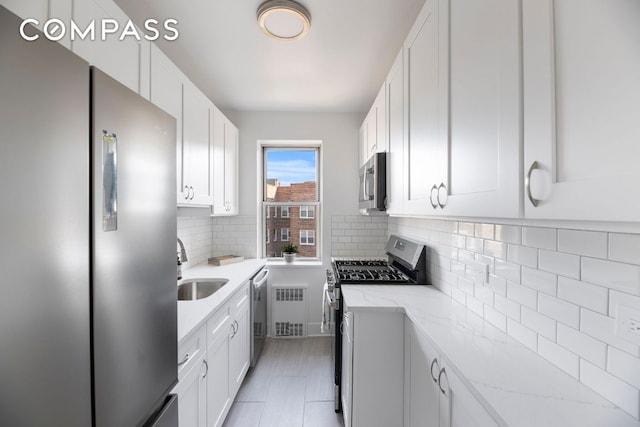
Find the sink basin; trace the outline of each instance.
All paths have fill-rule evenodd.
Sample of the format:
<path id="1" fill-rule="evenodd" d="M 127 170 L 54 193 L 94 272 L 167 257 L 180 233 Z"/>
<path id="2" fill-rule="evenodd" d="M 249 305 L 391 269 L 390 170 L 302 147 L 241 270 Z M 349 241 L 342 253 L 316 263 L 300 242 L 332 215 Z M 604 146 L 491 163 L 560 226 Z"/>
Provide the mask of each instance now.
<path id="1" fill-rule="evenodd" d="M 208 297 L 223 287 L 228 281 L 228 279 L 218 278 L 214 279 L 187 279 L 182 281 L 178 286 L 178 300 L 183 301 L 192 300 L 196 300 Z"/>

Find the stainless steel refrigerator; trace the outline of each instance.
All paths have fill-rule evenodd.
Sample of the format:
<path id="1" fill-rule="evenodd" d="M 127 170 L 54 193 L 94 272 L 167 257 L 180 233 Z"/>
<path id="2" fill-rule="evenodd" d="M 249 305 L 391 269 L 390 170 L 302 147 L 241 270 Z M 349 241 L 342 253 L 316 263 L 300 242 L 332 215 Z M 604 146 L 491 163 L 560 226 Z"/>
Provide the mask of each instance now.
<path id="1" fill-rule="evenodd" d="M 177 398 L 168 394 L 177 381 L 175 165 L 175 119 L 62 47 L 41 37 L 32 43 L 20 39 L 20 19 L 0 6 L 0 250 L 0 425 L 12 426 L 119 427 L 143 425 L 177 426 Z"/>

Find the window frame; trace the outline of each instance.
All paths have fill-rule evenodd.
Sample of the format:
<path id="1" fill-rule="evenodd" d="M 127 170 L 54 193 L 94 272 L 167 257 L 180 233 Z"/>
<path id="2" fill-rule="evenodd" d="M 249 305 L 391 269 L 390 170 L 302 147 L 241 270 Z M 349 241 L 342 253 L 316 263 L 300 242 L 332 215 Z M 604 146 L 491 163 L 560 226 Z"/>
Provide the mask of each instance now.
<path id="1" fill-rule="evenodd" d="M 259 214 L 261 218 L 258 222 L 260 229 L 267 228 L 268 220 L 261 209 L 265 207 L 280 207 L 280 218 L 288 219 L 293 217 L 291 207 L 312 207 L 313 217 L 302 217 L 302 219 L 314 220 L 314 230 L 304 229 L 313 232 L 310 237 L 314 240 L 312 244 L 302 244 L 306 247 L 315 246 L 315 256 L 300 256 L 296 258 L 298 262 L 313 261 L 318 261 L 322 259 L 322 212 L 323 194 L 322 173 L 323 158 L 322 141 L 318 140 L 302 141 L 271 141 L 258 140 L 257 152 L 258 158 L 258 174 L 257 178 L 261 191 L 258 195 Z M 315 201 L 308 202 L 292 201 L 278 202 L 266 200 L 267 194 L 267 153 L 271 150 L 296 151 L 316 151 L 316 176 Z M 270 261 L 280 261 L 284 258 L 281 256 L 271 257 L 264 236 L 258 233 L 259 238 L 257 243 L 260 256 Z M 280 242 L 296 242 L 291 234 L 291 227 L 289 227 L 288 240 L 283 240 L 280 234 Z"/>
<path id="2" fill-rule="evenodd" d="M 289 227 L 282 227 L 280 230 L 280 241 L 283 242 L 290 242 L 290 235 L 291 235 Z M 286 240 L 283 236 L 283 233 L 286 229 Z"/>
<path id="3" fill-rule="evenodd" d="M 315 230 L 299 230 L 300 235 L 299 238 L 300 245 L 309 246 L 314 246 L 316 243 L 315 234 Z M 303 237 L 303 233 L 307 234 L 306 235 L 305 237 L 306 243 L 302 243 Z M 309 244 L 309 237 L 313 240 L 313 242 Z M 310 233 L 312 234 L 309 236 L 309 234 Z"/>

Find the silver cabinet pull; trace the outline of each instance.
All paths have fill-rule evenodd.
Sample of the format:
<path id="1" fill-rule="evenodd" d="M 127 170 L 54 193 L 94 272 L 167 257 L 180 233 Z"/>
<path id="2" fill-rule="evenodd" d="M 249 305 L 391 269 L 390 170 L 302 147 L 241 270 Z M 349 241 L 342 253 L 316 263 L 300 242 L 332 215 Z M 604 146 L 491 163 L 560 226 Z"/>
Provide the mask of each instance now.
<path id="1" fill-rule="evenodd" d="M 203 375 L 202 374 L 202 378 L 206 378 L 206 377 L 208 373 L 208 362 L 205 360 L 203 360 L 203 364 L 205 365 L 205 371 Z"/>
<path id="2" fill-rule="evenodd" d="M 440 205 L 440 208 L 444 208 L 445 204 L 446 206 L 446 201 L 443 203 L 441 203 L 440 198 L 440 190 L 444 188 L 446 192 L 447 189 L 446 185 L 443 183 L 441 183 L 437 188 L 437 202 L 439 207 Z"/>
<path id="3" fill-rule="evenodd" d="M 446 375 L 445 368 L 442 368 L 439 373 L 438 376 L 438 381 L 437 379 L 438 386 L 441 392 L 446 396 L 447 396 L 447 393 L 445 389 L 443 389 L 442 384 L 442 378 L 443 374 L 446 380 Z"/>
<path id="4" fill-rule="evenodd" d="M 237 321 L 238 320 L 234 320 L 235 325 L 235 329 L 236 333 L 237 333 L 239 329 L 239 325 Z"/>
<path id="5" fill-rule="evenodd" d="M 431 364 L 430 369 L 430 373 L 432 378 L 435 383 L 438 383 L 438 378 L 434 375 L 433 370 L 434 364 L 437 368 L 436 371 L 440 370 L 439 369 L 439 365 L 437 359 L 438 358 L 434 358 Z"/>
<path id="6" fill-rule="evenodd" d="M 431 189 L 429 199 L 431 205 L 435 210 L 438 206 L 438 204 L 434 203 L 433 198 L 433 196 L 435 190 L 437 195 L 438 187 L 434 184 Z"/>
<path id="7" fill-rule="evenodd" d="M 232 333 L 230 337 L 232 339 L 235 335 L 236 333 L 235 326 L 233 323 L 229 326 L 231 326 Z"/>
<path id="8" fill-rule="evenodd" d="M 188 200 L 190 195 L 189 187 L 185 185 L 183 192 L 185 201 L 186 200 Z"/>
<path id="9" fill-rule="evenodd" d="M 180 366 L 184 364 L 189 360 L 190 356 L 190 355 L 191 354 L 187 353 L 182 361 L 178 363 L 178 366 Z"/>
<path id="10" fill-rule="evenodd" d="M 190 188 L 190 200 L 193 200 L 195 195 L 195 192 L 192 186 Z"/>
<path id="11" fill-rule="evenodd" d="M 531 204 L 535 207 L 537 207 L 540 200 L 536 199 L 532 196 L 531 189 L 531 182 L 530 182 L 532 171 L 538 168 L 539 168 L 538 162 L 534 161 L 529 168 L 525 178 L 525 188 L 527 196 Z"/>

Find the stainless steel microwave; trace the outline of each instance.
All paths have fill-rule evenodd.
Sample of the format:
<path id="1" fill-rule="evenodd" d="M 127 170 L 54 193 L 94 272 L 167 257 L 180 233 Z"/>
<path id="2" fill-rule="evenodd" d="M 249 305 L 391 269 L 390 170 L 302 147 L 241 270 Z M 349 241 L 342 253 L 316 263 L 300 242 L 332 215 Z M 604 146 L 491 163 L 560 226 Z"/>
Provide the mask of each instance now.
<path id="1" fill-rule="evenodd" d="M 377 212 L 386 210 L 386 153 L 375 153 L 360 169 L 359 209 L 361 213 L 365 214 Z"/>

